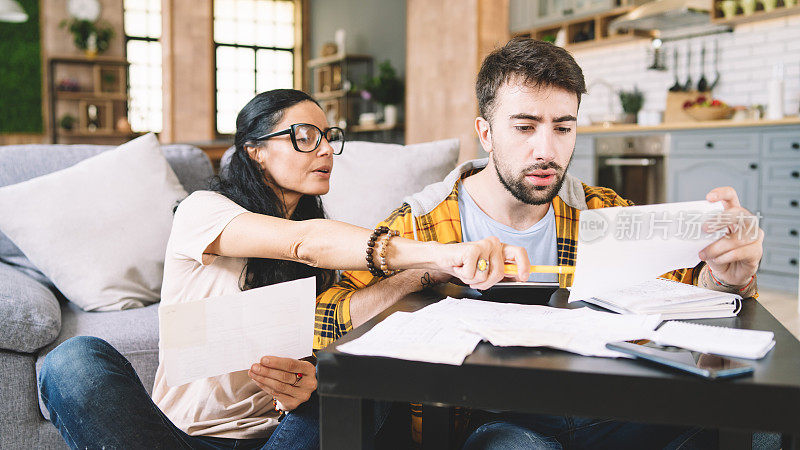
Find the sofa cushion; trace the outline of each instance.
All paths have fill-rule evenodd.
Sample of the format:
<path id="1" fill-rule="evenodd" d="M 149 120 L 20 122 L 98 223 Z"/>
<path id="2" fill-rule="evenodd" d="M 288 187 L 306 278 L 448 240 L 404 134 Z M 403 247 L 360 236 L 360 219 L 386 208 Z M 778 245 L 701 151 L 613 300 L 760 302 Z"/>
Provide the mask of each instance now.
<path id="1" fill-rule="evenodd" d="M 0 146 L 0 187 L 18 183 L 69 167 L 83 160 L 114 148 L 115 146 L 97 145 L 29 144 Z M 191 192 L 208 187 L 208 180 L 213 174 L 213 168 L 209 159 L 203 151 L 193 146 L 184 144 L 175 144 L 161 146 L 167 160 L 186 191 Z M 0 261 L 13 265 L 24 273 L 50 288 L 54 288 L 52 282 L 33 265 L 17 246 L 0 230 Z"/>
<path id="2" fill-rule="evenodd" d="M 105 340 L 130 361 L 148 393 L 151 393 L 158 364 L 158 303 L 146 307 L 123 311 L 97 312 L 87 312 L 68 302 L 62 309 L 62 323 L 61 332 L 57 339 L 43 349 L 39 354 L 36 361 L 36 372 L 37 380 L 45 356 L 62 342 L 74 336 L 95 336 Z M 40 408 L 45 418 L 49 419 L 49 414 L 42 404 L 39 396 Z"/>
<path id="3" fill-rule="evenodd" d="M 165 250 L 171 227 L 174 206 L 187 195 L 162 153 L 155 135 L 148 134 L 68 168 L 17 184 L 0 188 L 0 210 L 14 213 L 0 215 L 0 228 L 55 285 L 69 300 L 88 310 L 113 310 L 140 306 L 159 301 Z"/>
<path id="4" fill-rule="evenodd" d="M 30 353 L 35 351 L 53 341 L 59 333 L 61 326 L 61 314 L 58 301 L 52 292 L 45 286 L 7 264 L 0 263 L 0 348 L 19 352 Z"/>
<path id="5" fill-rule="evenodd" d="M 343 154 L 334 158 L 334 167 L 331 177 L 329 193 L 321 197 L 328 217 L 371 229 L 395 209 L 401 205 L 404 197 L 422 190 L 425 186 L 442 180 L 455 167 L 459 154 L 459 142 L 456 138 L 434 142 L 408 145 L 387 144 L 364 142 L 346 142 Z"/>

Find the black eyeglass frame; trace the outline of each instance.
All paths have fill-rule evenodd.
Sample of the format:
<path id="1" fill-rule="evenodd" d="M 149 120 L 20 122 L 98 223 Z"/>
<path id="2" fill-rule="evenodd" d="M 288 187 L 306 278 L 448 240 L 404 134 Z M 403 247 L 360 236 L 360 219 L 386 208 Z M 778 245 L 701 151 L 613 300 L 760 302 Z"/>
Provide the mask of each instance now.
<path id="1" fill-rule="evenodd" d="M 256 142 L 283 135 L 289 134 L 291 138 L 291 141 L 295 150 L 302 153 L 310 153 L 316 151 L 321 143 L 323 135 L 330 144 L 329 134 L 331 130 L 339 130 L 342 136 L 341 145 L 337 152 L 336 148 L 333 148 L 333 155 L 342 155 L 343 150 L 346 139 L 344 130 L 338 127 L 330 127 L 324 132 L 318 127 L 312 124 L 304 123 L 297 123 L 291 125 L 289 128 L 264 135 L 254 139 Z M 318 130 L 319 134 L 313 149 L 305 151 L 300 149 L 297 144 L 296 137 L 296 128 L 300 126 L 310 126 Z"/>

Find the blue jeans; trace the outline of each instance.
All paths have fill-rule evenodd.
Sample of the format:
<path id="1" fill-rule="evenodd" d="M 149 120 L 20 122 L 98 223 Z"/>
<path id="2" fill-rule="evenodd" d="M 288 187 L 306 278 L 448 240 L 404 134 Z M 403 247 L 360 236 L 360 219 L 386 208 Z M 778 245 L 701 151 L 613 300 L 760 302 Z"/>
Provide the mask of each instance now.
<path id="1" fill-rule="evenodd" d="M 717 448 L 717 435 L 713 432 L 695 428 L 623 422 L 606 419 L 594 419 L 575 417 L 512 413 L 492 414 L 488 420 L 471 433 L 464 445 L 464 449 L 562 449 L 566 448 L 617 449 L 678 449 Z"/>
<path id="2" fill-rule="evenodd" d="M 268 438 L 252 439 L 236 439 L 190 436 L 175 426 L 152 401 L 129 361 L 103 339 L 79 335 L 64 342 L 46 356 L 39 378 L 42 400 L 50 413 L 51 419 L 70 448 L 218 449 L 227 448 L 260 449 L 310 449 L 319 447 L 319 405 L 316 393 L 306 402 L 286 416 Z"/>

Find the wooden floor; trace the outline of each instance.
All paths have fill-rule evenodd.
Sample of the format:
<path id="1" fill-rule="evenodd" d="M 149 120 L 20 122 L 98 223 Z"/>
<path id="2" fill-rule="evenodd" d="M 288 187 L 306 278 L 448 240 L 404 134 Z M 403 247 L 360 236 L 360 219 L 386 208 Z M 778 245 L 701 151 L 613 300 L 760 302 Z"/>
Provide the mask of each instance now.
<path id="1" fill-rule="evenodd" d="M 773 290 L 759 287 L 759 297 L 758 301 L 790 331 L 796 337 L 800 340 L 800 309 L 798 309 L 798 294 L 796 293 Z"/>

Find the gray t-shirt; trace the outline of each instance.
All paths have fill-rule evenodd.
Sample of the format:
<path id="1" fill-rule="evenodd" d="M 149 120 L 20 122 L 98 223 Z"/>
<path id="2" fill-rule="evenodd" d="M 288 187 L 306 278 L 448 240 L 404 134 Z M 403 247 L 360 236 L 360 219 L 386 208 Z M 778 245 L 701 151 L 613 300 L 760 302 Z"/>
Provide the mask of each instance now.
<path id="1" fill-rule="evenodd" d="M 525 230 L 518 230 L 498 222 L 487 215 L 474 201 L 461 183 L 458 192 L 458 204 L 461 217 L 462 237 L 465 242 L 479 240 L 491 236 L 496 236 L 503 243 L 522 247 L 527 250 L 531 264 L 542 265 L 557 265 L 557 237 L 554 211 L 551 205 L 543 218 L 531 227 Z M 529 281 L 558 282 L 557 274 L 541 274 L 535 273 L 530 276 Z"/>

